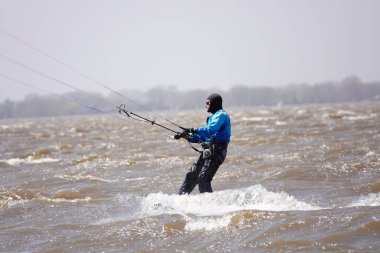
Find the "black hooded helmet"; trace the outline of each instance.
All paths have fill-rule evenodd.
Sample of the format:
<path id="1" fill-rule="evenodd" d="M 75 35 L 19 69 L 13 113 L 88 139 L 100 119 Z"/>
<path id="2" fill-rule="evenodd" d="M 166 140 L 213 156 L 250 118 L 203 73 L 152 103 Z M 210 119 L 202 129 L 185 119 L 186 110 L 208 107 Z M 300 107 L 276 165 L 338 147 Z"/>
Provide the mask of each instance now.
<path id="1" fill-rule="evenodd" d="M 211 101 L 210 102 L 210 105 L 208 111 L 208 112 L 213 113 L 217 112 L 218 110 L 223 109 L 222 104 L 222 97 L 218 94 L 212 94 L 208 96 L 207 100 Z"/>

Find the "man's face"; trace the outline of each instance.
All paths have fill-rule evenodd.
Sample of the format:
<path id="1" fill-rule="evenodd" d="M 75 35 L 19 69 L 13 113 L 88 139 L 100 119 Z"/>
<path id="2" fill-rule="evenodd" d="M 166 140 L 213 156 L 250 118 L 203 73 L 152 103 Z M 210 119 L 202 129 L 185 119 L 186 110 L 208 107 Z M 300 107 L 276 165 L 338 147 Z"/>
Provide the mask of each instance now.
<path id="1" fill-rule="evenodd" d="M 206 100 L 206 104 L 205 107 L 207 110 L 207 112 L 211 112 L 209 111 L 210 107 L 210 103 L 211 104 L 210 100 Z"/>

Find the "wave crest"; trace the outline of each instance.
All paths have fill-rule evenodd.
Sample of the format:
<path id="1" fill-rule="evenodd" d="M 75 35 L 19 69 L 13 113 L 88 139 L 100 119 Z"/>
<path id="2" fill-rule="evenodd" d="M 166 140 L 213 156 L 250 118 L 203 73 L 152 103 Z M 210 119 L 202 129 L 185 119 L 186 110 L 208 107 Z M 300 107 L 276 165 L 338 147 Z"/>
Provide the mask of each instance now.
<path id="1" fill-rule="evenodd" d="M 207 193 L 195 195 L 170 195 L 159 192 L 150 194 L 142 199 L 142 205 L 145 213 L 153 215 L 157 215 L 165 213 L 172 214 L 190 214 L 198 216 L 217 216 L 226 214 L 232 212 L 244 210 L 281 211 L 306 210 L 318 210 L 322 208 L 296 199 L 285 192 L 273 192 L 269 191 L 260 185 L 256 185 L 247 188 L 219 191 L 212 193 Z"/>

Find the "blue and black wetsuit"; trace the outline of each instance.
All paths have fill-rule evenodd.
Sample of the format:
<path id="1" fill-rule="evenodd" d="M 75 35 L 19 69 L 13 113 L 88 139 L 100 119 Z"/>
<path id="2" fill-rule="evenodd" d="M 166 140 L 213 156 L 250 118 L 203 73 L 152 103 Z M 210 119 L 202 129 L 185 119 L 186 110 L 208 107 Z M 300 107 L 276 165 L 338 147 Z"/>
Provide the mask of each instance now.
<path id="1" fill-rule="evenodd" d="M 200 193 L 208 192 L 212 192 L 211 182 L 220 165 L 224 162 L 227 154 L 227 149 L 231 134 L 231 124 L 229 115 L 220 107 L 220 109 L 216 111 L 208 118 L 206 126 L 196 128 L 194 133 L 189 135 L 188 141 L 193 143 L 206 142 L 210 142 L 212 154 L 206 158 L 201 154 L 196 162 L 192 166 L 187 173 L 184 181 L 179 191 L 179 194 L 190 194 L 194 187 L 198 184 Z"/>

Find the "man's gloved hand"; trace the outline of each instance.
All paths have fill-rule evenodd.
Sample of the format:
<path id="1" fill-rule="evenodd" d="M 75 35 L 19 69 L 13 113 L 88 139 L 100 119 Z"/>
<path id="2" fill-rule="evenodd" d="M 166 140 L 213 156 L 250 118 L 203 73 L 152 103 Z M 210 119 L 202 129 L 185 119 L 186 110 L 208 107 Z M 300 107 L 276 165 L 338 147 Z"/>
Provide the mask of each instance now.
<path id="1" fill-rule="evenodd" d="M 187 132 L 185 131 L 187 130 L 182 131 L 184 132 L 178 133 L 175 135 L 174 136 L 175 139 L 177 140 L 181 138 L 189 139 L 187 138 L 189 137 Z"/>
<path id="2" fill-rule="evenodd" d="M 189 138 L 189 134 L 192 133 L 197 133 L 197 131 L 193 128 L 183 128 L 183 132 L 179 133 L 178 133 L 173 137 L 178 140 L 178 139 L 183 138 L 187 139 Z"/>

